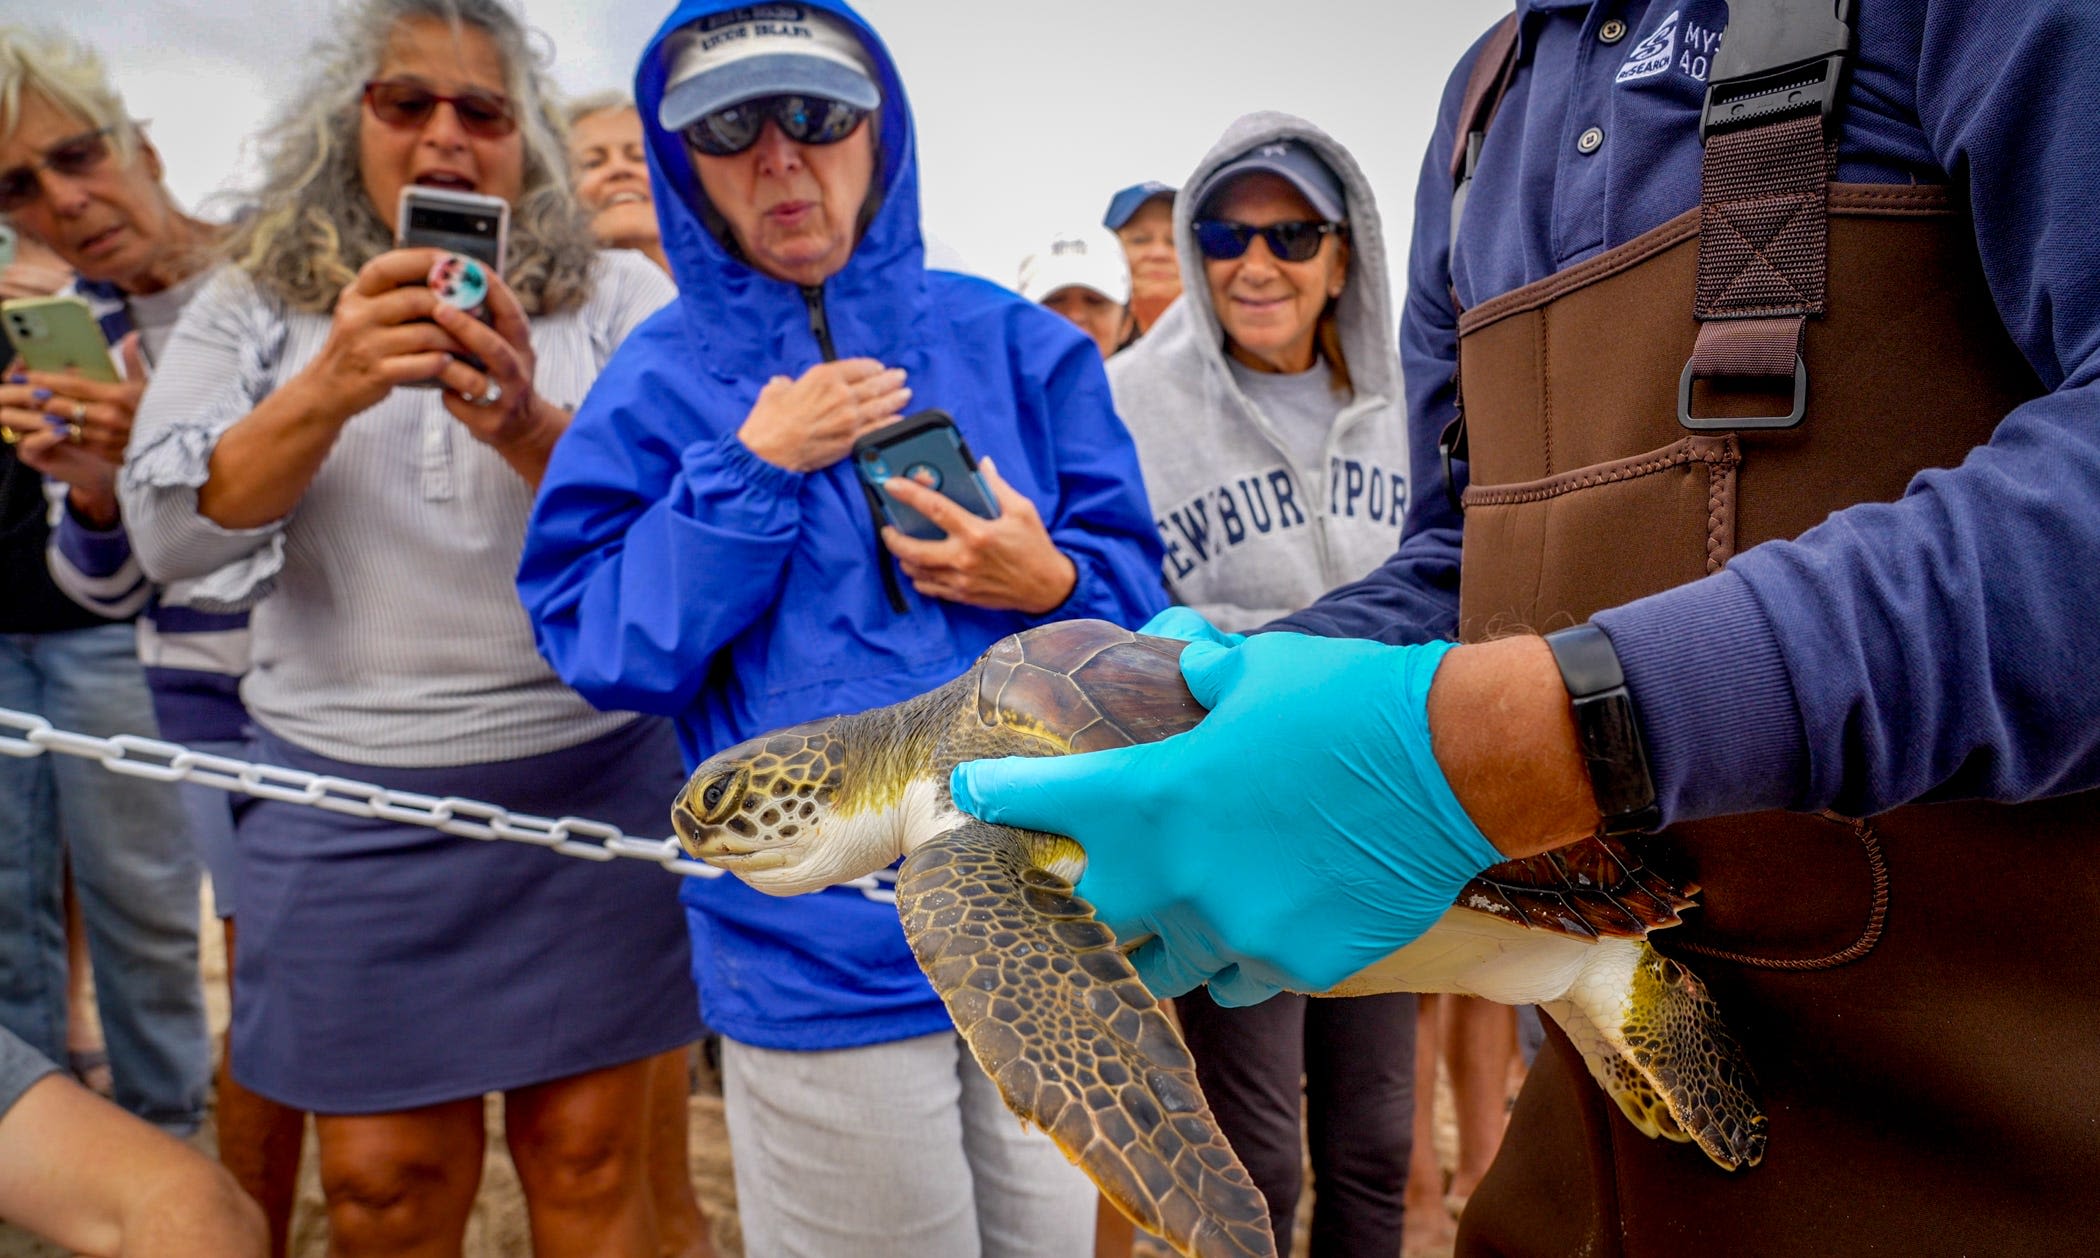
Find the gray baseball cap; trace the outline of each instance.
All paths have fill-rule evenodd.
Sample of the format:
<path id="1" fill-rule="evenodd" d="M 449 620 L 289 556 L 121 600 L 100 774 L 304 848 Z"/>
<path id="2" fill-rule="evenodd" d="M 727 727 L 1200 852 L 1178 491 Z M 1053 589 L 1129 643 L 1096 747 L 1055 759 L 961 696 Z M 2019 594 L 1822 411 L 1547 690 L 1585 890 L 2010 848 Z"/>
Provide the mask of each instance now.
<path id="1" fill-rule="evenodd" d="M 760 97 L 779 95 L 807 95 L 836 100 L 866 111 L 877 108 L 883 99 L 865 50 L 851 27 L 833 15 L 804 4 L 765 4 L 731 10 L 695 22 L 673 39 L 667 88 L 658 108 L 659 125 L 675 133 L 708 114 Z"/>
<path id="2" fill-rule="evenodd" d="M 1265 172 L 1284 178 L 1304 196 L 1325 220 L 1339 222 L 1347 219 L 1346 191 L 1340 179 L 1309 145 L 1294 138 L 1265 143 L 1222 165 L 1206 179 L 1196 193 L 1195 204 L 1199 217 L 1206 211 L 1208 201 L 1231 180 L 1248 173 Z"/>

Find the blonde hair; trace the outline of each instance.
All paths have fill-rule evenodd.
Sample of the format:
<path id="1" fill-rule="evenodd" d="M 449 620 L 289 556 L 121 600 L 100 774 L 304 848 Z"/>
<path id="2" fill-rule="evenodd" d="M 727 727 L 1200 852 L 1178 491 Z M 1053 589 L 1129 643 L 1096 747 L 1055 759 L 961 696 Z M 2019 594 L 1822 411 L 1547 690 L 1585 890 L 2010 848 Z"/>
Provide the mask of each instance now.
<path id="1" fill-rule="evenodd" d="M 109 79 L 103 61 L 95 51 L 58 32 L 0 24 L 0 140 L 12 134 L 20 121 L 24 95 L 32 92 L 54 108 L 78 116 L 96 129 L 112 129 L 120 156 L 128 162 L 136 152 L 137 135 L 120 95 Z"/>
<path id="2" fill-rule="evenodd" d="M 637 109 L 636 104 L 632 97 L 622 91 L 612 90 L 590 94 L 567 102 L 564 108 L 564 120 L 571 130 L 584 118 L 600 113 Z"/>
<path id="3" fill-rule="evenodd" d="M 317 69 L 309 84 L 261 136 L 265 175 L 252 196 L 255 208 L 238 226 L 226 246 L 233 263 L 296 310 L 326 313 L 363 264 L 395 246 L 364 188 L 358 152 L 364 84 L 381 62 L 389 40 L 402 22 L 423 17 L 481 31 L 492 40 L 503 63 L 524 151 L 524 181 L 512 208 L 504 277 L 529 315 L 553 313 L 580 304 L 588 294 L 597 249 L 570 186 L 563 120 L 546 73 L 545 56 L 531 47 L 523 21 L 504 0 L 362 0 L 338 18 L 336 33 L 316 50 Z"/>

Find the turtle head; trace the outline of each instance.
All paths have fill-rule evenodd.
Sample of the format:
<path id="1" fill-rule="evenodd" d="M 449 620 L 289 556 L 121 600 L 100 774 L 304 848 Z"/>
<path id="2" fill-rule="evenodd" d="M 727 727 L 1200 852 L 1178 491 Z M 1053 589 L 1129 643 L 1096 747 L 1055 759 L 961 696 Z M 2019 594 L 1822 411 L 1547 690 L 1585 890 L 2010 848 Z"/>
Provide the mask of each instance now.
<path id="1" fill-rule="evenodd" d="M 895 756 L 883 754 L 883 742 L 866 738 L 853 718 L 832 718 L 790 727 L 728 748 L 699 765 L 672 806 L 673 827 L 685 851 L 772 895 L 793 895 L 834 885 L 884 869 L 903 854 L 906 806 L 932 788 Z"/>

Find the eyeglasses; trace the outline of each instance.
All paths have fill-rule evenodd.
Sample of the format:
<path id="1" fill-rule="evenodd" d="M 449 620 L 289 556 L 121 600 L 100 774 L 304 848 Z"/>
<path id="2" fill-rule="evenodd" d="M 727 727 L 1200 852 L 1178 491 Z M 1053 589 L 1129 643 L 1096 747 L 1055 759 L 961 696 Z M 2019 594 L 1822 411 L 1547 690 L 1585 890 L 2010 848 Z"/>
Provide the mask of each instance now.
<path id="1" fill-rule="evenodd" d="M 42 188 L 38 171 L 45 169 L 70 177 L 83 175 L 95 169 L 110 156 L 112 136 L 116 128 L 112 126 L 68 138 L 52 146 L 34 161 L 0 172 L 0 212 L 13 212 L 25 208 L 40 196 Z"/>
<path id="2" fill-rule="evenodd" d="M 756 143 L 767 120 L 773 121 L 788 139 L 802 144 L 827 145 L 839 142 L 854 132 L 869 112 L 843 102 L 822 97 L 794 95 L 778 95 L 749 100 L 706 115 L 684 128 L 683 135 L 690 145 L 704 155 L 726 158 L 746 151 Z"/>
<path id="3" fill-rule="evenodd" d="M 395 129 L 414 129 L 424 126 L 439 104 L 451 105 L 463 130 L 479 139 L 499 139 L 514 133 L 517 124 L 512 102 L 502 94 L 470 89 L 458 95 L 441 95 L 415 83 L 395 81 L 374 81 L 364 84 L 363 99 L 378 121 Z"/>
<path id="4" fill-rule="evenodd" d="M 1260 236 L 1276 259 L 1291 262 L 1307 262 L 1319 252 L 1327 235 L 1346 233 L 1346 224 L 1323 221 L 1288 221 L 1260 227 L 1221 220 L 1198 219 L 1191 224 L 1199 249 L 1206 258 L 1220 260 L 1238 259 L 1246 252 L 1255 236 Z"/>

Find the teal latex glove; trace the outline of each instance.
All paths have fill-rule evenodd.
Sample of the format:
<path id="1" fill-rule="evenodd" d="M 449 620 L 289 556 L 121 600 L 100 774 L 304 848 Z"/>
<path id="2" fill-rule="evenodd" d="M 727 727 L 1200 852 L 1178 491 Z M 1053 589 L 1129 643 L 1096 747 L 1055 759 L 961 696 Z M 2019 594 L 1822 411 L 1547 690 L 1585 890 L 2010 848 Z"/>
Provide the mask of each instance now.
<path id="1" fill-rule="evenodd" d="M 1235 646 L 1245 641 L 1248 635 L 1221 631 L 1199 613 L 1188 607 L 1179 605 L 1169 607 L 1156 615 L 1137 631 L 1142 634 L 1172 638 L 1190 642 L 1205 641 L 1228 647 Z"/>
<path id="2" fill-rule="evenodd" d="M 1177 995 L 1206 982 L 1221 1005 L 1251 1005 L 1281 990 L 1322 991 L 1409 942 L 1439 919 L 1473 875 L 1503 859 L 1460 807 L 1432 754 L 1426 707 L 1431 681 L 1450 643 L 1397 647 L 1270 632 L 1230 646 L 1194 640 L 1181 657 L 1182 676 L 1211 714 L 1192 731 L 1155 743 L 1073 756 L 976 761 L 958 766 L 951 781 L 957 805 L 989 821 L 1073 836 L 1089 859 L 1077 889 L 1121 939 L 1149 936 L 1132 957 L 1141 976 L 1160 995 Z"/>

